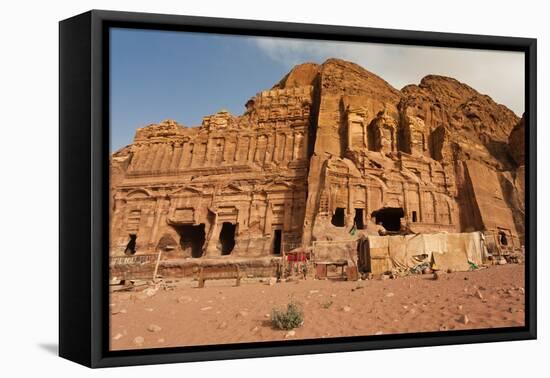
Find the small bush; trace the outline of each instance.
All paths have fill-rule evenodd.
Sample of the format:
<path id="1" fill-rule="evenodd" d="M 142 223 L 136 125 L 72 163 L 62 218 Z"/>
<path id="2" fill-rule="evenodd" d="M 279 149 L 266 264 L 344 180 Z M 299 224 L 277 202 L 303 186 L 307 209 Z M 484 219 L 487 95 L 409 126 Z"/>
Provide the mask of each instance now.
<path id="1" fill-rule="evenodd" d="M 320 305 L 325 309 L 326 309 L 330 308 L 333 303 L 333 301 L 329 300 L 329 301 L 324 302 Z"/>
<path id="2" fill-rule="evenodd" d="M 284 310 L 273 309 L 271 319 L 273 327 L 278 329 L 287 330 L 291 330 L 300 326 L 303 324 L 303 313 L 299 305 L 293 302 L 292 302 L 287 305 L 286 311 Z"/>

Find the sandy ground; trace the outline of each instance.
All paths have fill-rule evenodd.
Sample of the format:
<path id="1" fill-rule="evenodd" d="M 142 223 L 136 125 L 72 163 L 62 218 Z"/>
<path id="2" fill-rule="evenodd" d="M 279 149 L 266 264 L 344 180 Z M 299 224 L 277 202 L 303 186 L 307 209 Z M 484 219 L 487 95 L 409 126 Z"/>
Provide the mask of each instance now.
<path id="1" fill-rule="evenodd" d="M 234 287 L 234 281 L 207 281 L 205 288 L 197 289 L 197 282 L 189 279 L 178 281 L 172 290 L 160 289 L 129 292 L 116 292 L 111 294 L 111 350 L 282 340 L 449 330 L 520 326 L 524 324 L 524 265 L 503 265 L 477 271 L 442 274 L 435 281 L 431 274 L 399 278 L 394 280 L 340 281 L 310 280 L 278 283 L 271 285 L 254 280 L 244 281 L 240 287 Z M 271 309 L 285 306 L 291 300 L 301 303 L 304 313 L 304 325 L 292 332 L 272 329 L 270 319 Z"/>

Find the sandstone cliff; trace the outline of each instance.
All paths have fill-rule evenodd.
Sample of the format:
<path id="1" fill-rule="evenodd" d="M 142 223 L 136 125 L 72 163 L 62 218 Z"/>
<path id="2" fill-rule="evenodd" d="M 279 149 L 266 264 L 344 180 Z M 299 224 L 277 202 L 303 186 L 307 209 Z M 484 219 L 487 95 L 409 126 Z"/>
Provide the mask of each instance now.
<path id="1" fill-rule="evenodd" d="M 330 58 L 322 64 L 306 63 L 296 66 L 270 89 L 259 93 L 248 101 L 243 115 L 235 116 L 224 111 L 205 117 L 200 127 L 187 128 L 172 120 L 138 129 L 133 144 L 114 154 L 111 160 L 113 202 L 112 253 L 123 253 L 129 235 L 137 235 L 138 250 L 151 251 L 158 247 L 159 240 L 172 240 L 177 244 L 169 248 L 183 256 L 263 256 L 315 241 L 350 239 L 352 227 L 368 234 L 383 229 L 390 232 L 407 229 L 413 232 L 466 231 L 479 230 L 485 233 L 494 251 L 520 247 L 524 237 L 524 124 L 513 112 L 467 85 L 447 77 L 428 75 L 417 85 L 411 84 L 398 91 L 378 76 L 353 63 Z"/>

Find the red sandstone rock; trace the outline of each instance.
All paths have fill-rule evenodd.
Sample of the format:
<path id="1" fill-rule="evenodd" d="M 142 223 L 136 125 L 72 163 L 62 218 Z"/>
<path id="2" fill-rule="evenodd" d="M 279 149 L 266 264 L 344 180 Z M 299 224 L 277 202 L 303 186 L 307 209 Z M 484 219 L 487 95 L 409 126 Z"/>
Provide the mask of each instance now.
<path id="1" fill-rule="evenodd" d="M 419 85 L 409 85 L 399 91 L 374 74 L 355 64 L 337 59 L 330 59 L 321 65 L 307 63 L 297 66 L 270 90 L 261 92 L 247 102 L 245 112 L 239 117 L 224 111 L 204 117 L 201 127 L 186 127 L 170 120 L 137 129 L 133 144 L 113 153 L 111 160 L 111 255 L 150 254 L 163 249 L 163 260 L 190 257 L 263 257 L 310 244 L 315 240 L 354 240 L 361 233 L 376 233 L 404 229 L 416 232 L 437 232 L 484 231 L 490 248 L 519 248 L 523 242 L 524 190 L 524 125 L 512 111 L 454 79 L 432 75 L 424 77 Z M 332 248 L 333 258 L 345 258 L 349 250 Z M 350 233 L 355 224 L 358 234 Z"/>
<path id="2" fill-rule="evenodd" d="M 515 125 L 510 134 L 509 139 L 509 144 L 510 152 L 518 166 L 521 166 L 525 164 L 525 116 L 523 116 L 519 122 Z"/>

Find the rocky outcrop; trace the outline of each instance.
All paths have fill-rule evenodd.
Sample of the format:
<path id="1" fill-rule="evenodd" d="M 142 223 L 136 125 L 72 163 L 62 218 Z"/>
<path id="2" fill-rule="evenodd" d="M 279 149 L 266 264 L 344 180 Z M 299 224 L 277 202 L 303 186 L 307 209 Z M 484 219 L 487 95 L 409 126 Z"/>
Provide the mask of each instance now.
<path id="1" fill-rule="evenodd" d="M 317 64 L 313 63 L 303 63 L 293 68 L 279 83 L 275 85 L 272 89 L 285 89 L 298 87 L 311 86 L 315 85 L 321 66 Z"/>
<path id="2" fill-rule="evenodd" d="M 525 114 L 519 122 L 515 125 L 510 134 L 508 141 L 510 152 L 514 160 L 519 167 L 525 165 Z"/>
<path id="3" fill-rule="evenodd" d="M 133 144 L 113 154 L 111 249 L 112 254 L 133 253 L 126 248 L 130 238 L 136 241 L 135 253 L 150 253 L 163 246 L 170 246 L 167 256 L 178 257 L 253 257 L 266 256 L 318 241 L 351 240 L 361 233 L 396 232 L 483 231 L 494 249 L 517 248 L 523 243 L 524 191 L 523 122 L 510 110 L 470 87 L 451 78 L 428 75 L 417 85 L 408 85 L 399 91 L 376 75 L 353 63 L 330 58 L 322 64 L 306 63 L 297 66 L 269 90 L 261 92 L 249 100 L 242 115 L 236 116 L 224 111 L 205 117 L 200 127 L 185 127 L 172 120 L 138 129 Z"/>

